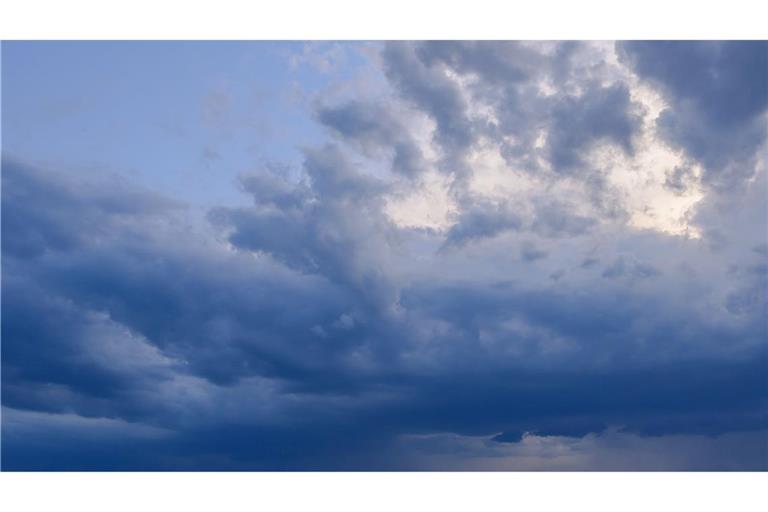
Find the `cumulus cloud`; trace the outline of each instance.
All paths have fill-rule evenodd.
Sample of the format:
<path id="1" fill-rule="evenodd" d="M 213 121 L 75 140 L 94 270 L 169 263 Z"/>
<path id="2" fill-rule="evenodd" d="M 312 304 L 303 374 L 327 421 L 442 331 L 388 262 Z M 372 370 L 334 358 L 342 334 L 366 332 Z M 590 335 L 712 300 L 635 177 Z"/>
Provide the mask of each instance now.
<path id="1" fill-rule="evenodd" d="M 377 150 L 392 150 L 392 170 L 409 177 L 413 177 L 426 171 L 427 166 L 421 149 L 402 119 L 393 113 L 391 107 L 373 103 L 365 103 L 352 101 L 341 105 L 320 107 L 318 111 L 319 121 L 334 130 L 346 140 L 357 143 L 367 152 L 375 156 Z"/>
<path id="2" fill-rule="evenodd" d="M 689 156 L 703 165 L 707 172 L 705 178 L 714 185 L 733 186 L 752 175 L 758 151 L 765 149 L 768 102 L 768 43 L 757 41 L 686 42 L 635 42 L 619 43 L 619 53 L 640 77 L 658 86 L 670 103 L 657 120 L 657 125 L 662 136 L 684 149 Z"/>
<path id="3" fill-rule="evenodd" d="M 118 178 L 71 175 L 4 157 L 2 165 L 3 309 L 3 464 L 13 469 L 765 469 L 766 389 L 766 161 L 758 153 L 765 143 L 764 45 L 753 43 L 621 43 L 394 42 L 377 45 L 371 61 L 387 79 L 385 96 L 361 93 L 352 99 L 313 102 L 313 117 L 326 131 L 329 142 L 302 148 L 302 164 L 289 172 L 273 164 L 241 175 L 239 185 L 250 205 L 222 204 L 208 210 L 202 225 L 192 221 L 187 207 Z M 670 232 L 658 216 L 680 207 L 676 200 L 687 201 L 685 222 L 698 236 Z M 421 223 L 414 198 L 442 211 L 442 222 Z M 643 199 L 657 189 L 669 192 L 656 211 Z M 641 227 L 634 221 L 642 212 L 650 220 Z"/>

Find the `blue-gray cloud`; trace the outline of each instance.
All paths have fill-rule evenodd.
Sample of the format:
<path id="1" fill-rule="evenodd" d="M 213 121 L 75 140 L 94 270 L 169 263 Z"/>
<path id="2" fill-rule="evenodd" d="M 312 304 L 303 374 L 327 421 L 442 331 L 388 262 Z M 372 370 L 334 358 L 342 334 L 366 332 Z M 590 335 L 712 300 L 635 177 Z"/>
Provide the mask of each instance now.
<path id="1" fill-rule="evenodd" d="M 657 122 L 661 132 L 668 140 L 684 149 L 691 158 L 702 163 L 707 172 L 705 177 L 712 185 L 731 186 L 751 177 L 757 152 L 764 149 L 768 123 L 765 116 L 768 109 L 768 43 L 761 41 L 727 41 L 709 42 L 675 41 L 663 42 L 635 41 L 618 44 L 619 53 L 633 68 L 640 77 L 659 86 L 669 102 L 669 108 L 662 113 Z"/>
<path id="2" fill-rule="evenodd" d="M 384 43 L 380 54 L 394 97 L 378 103 L 369 99 L 317 105 L 316 119 L 334 135 L 333 143 L 303 149 L 303 164 L 290 172 L 270 166 L 240 177 L 240 189 L 251 199 L 248 206 L 221 205 L 210 209 L 200 226 L 182 205 L 120 179 L 66 174 L 4 157 L 2 164 L 2 312 L 3 460 L 4 469 L 440 469 L 478 469 L 558 467 L 546 451 L 531 453 L 530 435 L 594 454 L 565 469 L 636 468 L 627 458 L 633 444 L 676 453 L 674 460 L 657 457 L 641 469 L 765 469 L 767 339 L 765 173 L 755 152 L 766 136 L 757 123 L 766 110 L 761 91 L 753 91 L 730 106 L 710 102 L 765 79 L 765 67 L 746 73 L 741 64 L 755 63 L 763 45 L 721 46 L 701 42 L 669 47 L 629 43 L 619 51 L 639 75 L 657 85 L 670 103 L 658 129 L 708 170 L 708 183 L 733 161 L 743 166 L 738 187 L 705 188 L 691 221 L 702 230 L 698 240 L 603 221 L 615 214 L 599 208 L 580 210 L 582 197 L 559 197 L 550 191 L 565 179 L 589 189 L 594 206 L 618 199 L 587 157 L 592 145 L 603 142 L 630 156 L 637 148 L 641 115 L 626 83 L 616 79 L 605 85 L 581 44 L 565 43 L 545 52 L 522 43 Z M 458 209 L 445 230 L 415 230 L 398 225 L 387 213 L 390 196 L 416 184 L 432 166 L 456 179 L 450 187 Z M 511 200 L 482 198 L 468 185 L 471 149 L 488 138 L 498 142 L 507 157 L 544 186 L 528 194 L 528 210 Z M 744 136 L 745 146 L 725 145 L 728 165 L 683 137 L 695 119 L 710 136 L 729 126 Z M 430 164 L 401 114 L 400 101 L 432 118 L 440 159 Z M 466 77 L 470 94 L 496 113 L 496 121 L 478 121 L 466 94 L 450 74 Z M 676 61 L 684 61 L 692 76 L 727 75 L 714 84 L 689 85 L 676 73 Z M 669 172 L 666 186 L 682 194 L 693 177 L 683 168 Z M 384 158 L 393 175 L 366 168 L 366 158 Z M 544 94 L 541 80 L 563 84 L 561 90 Z M 678 132 L 667 131 L 668 116 L 678 116 Z M 540 129 L 550 133 L 545 145 L 535 143 Z M 503 465 L 475 465 L 491 457 Z M 739 455 L 722 456 L 721 446 Z"/>

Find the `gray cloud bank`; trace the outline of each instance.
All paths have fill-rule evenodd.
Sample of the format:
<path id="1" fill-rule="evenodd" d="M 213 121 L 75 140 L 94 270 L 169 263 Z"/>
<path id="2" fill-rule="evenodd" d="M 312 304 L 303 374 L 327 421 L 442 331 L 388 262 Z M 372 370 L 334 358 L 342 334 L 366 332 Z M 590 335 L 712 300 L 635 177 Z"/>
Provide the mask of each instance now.
<path id="1" fill-rule="evenodd" d="M 292 175 L 269 169 L 241 177 L 252 206 L 211 208 L 204 227 L 188 222 L 184 206 L 113 176 L 94 180 L 27 165 L 5 155 L 2 164 L 2 383 L 3 469 L 449 469 L 765 470 L 768 466 L 766 166 L 767 46 L 762 42 L 618 43 L 611 66 L 584 42 L 537 45 L 501 42 L 396 42 L 381 44 L 376 61 L 390 88 L 387 96 L 317 104 L 316 119 L 328 129 L 329 144 L 304 150 L 304 166 Z M 642 149 L 647 109 L 634 91 L 642 85 L 656 92 L 665 105 L 650 129 L 687 164 L 703 169 L 696 177 L 664 168 L 679 190 L 684 177 L 703 191 L 689 217 L 698 238 L 631 226 L 627 204 L 593 154 L 603 148 L 630 159 Z M 446 229 L 418 229 L 398 224 L 387 211 L 392 198 L 419 187 L 430 172 L 445 178 L 455 210 Z M 476 190 L 474 151 L 491 141 L 505 163 L 538 184 L 523 199 L 484 196 Z M 427 138 L 410 130 L 416 117 L 432 127 Z M 579 192 L 569 197 L 552 192 L 565 183 Z M 374 159 L 384 171 L 366 167 Z"/>

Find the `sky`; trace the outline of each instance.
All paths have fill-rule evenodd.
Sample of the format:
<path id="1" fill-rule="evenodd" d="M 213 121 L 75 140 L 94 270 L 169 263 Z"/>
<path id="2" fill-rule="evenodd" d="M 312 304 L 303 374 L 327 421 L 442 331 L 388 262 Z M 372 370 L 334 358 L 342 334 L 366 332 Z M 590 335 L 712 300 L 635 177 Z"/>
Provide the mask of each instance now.
<path id="1" fill-rule="evenodd" d="M 2 470 L 300 470 L 543 470 L 767 470 L 768 461 L 768 43 L 761 41 L 664 41 L 84 42 L 2 42 Z"/>

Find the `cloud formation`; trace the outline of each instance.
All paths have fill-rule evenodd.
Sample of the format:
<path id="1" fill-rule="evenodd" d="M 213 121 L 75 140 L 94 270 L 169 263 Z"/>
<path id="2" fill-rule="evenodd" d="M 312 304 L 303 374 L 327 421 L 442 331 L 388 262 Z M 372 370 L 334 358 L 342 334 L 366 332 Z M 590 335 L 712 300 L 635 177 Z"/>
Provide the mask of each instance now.
<path id="1" fill-rule="evenodd" d="M 2 303 L 3 468 L 22 469 L 766 469 L 767 398 L 766 131 L 768 52 L 764 43 L 640 43 L 391 42 L 374 45 L 369 64 L 379 70 L 387 87 L 328 102 L 319 98 L 310 117 L 326 130 L 326 143 L 304 148 L 299 168 L 268 165 L 242 175 L 238 184 L 249 204 L 210 207 L 198 223 L 187 206 L 113 175 L 71 174 L 4 155 L 2 166 Z"/>

